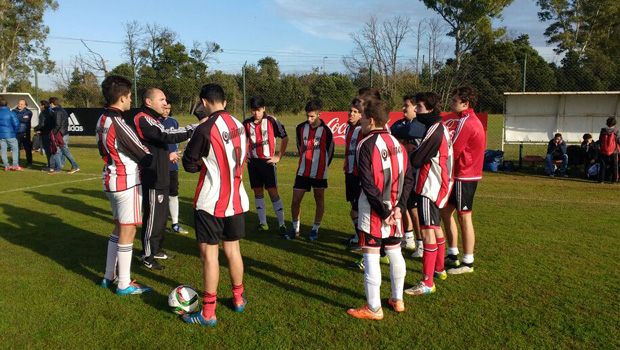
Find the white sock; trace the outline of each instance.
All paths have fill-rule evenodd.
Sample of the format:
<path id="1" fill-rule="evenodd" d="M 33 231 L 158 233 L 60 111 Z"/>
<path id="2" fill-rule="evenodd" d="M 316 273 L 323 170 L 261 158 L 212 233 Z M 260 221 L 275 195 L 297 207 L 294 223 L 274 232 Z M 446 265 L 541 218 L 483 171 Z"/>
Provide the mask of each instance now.
<path id="1" fill-rule="evenodd" d="M 412 239 L 414 238 L 413 233 L 413 231 L 406 231 L 404 234 L 404 238 L 407 239 Z"/>
<path id="2" fill-rule="evenodd" d="M 279 226 L 283 226 L 285 224 L 285 220 L 283 206 L 281 198 L 278 197 L 278 199 L 274 201 L 272 201 L 273 208 L 275 213 L 278 220 Z"/>
<path id="3" fill-rule="evenodd" d="M 108 243 L 106 263 L 105 273 L 104 278 L 110 280 L 114 280 L 116 276 L 116 268 L 118 260 L 117 257 L 117 251 L 118 239 L 119 237 L 113 234 L 110 234 Z"/>
<path id="4" fill-rule="evenodd" d="M 317 233 L 320 228 L 321 222 L 314 222 L 312 229 L 313 231 L 317 231 Z"/>
<path id="5" fill-rule="evenodd" d="M 295 232 L 299 232 L 300 226 L 300 219 L 293 219 L 292 222 L 293 228 Z"/>
<path id="6" fill-rule="evenodd" d="M 401 251 L 401 247 L 394 249 L 386 249 L 386 254 L 390 262 L 390 274 L 392 293 L 392 300 L 403 300 L 403 293 L 404 283 L 406 272 L 406 264 Z"/>
<path id="7" fill-rule="evenodd" d="M 459 254 L 459 250 L 458 248 L 454 248 L 448 247 L 447 252 L 448 255 L 457 255 Z"/>
<path id="8" fill-rule="evenodd" d="M 381 271 L 379 259 L 380 258 L 379 254 L 364 253 L 363 256 L 365 267 L 364 282 L 368 305 L 371 310 L 376 311 L 381 307 L 380 293 L 381 277 Z"/>
<path id="9" fill-rule="evenodd" d="M 423 249 L 423 240 L 417 240 L 416 243 L 416 249 Z"/>
<path id="10" fill-rule="evenodd" d="M 124 289 L 128 287 L 131 281 L 130 274 L 133 244 L 117 244 L 118 258 L 118 279 L 119 277 L 118 286 L 119 289 Z"/>
<path id="11" fill-rule="evenodd" d="M 474 260 L 474 254 L 464 254 L 462 257 L 462 262 L 465 264 L 473 264 Z"/>
<path id="12" fill-rule="evenodd" d="M 169 208 L 171 219 L 172 225 L 178 224 L 179 208 L 179 203 L 178 196 L 170 196 L 169 199 Z"/>
<path id="13" fill-rule="evenodd" d="M 255 204 L 259 221 L 261 225 L 267 225 L 266 214 L 266 207 L 265 198 L 263 197 L 258 198 L 258 196 L 255 200 Z"/>

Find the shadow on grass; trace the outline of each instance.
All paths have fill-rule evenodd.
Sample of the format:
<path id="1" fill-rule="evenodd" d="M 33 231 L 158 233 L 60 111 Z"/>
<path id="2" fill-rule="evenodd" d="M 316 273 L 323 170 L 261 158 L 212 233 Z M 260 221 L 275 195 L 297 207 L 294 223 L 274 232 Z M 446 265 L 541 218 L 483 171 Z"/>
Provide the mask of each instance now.
<path id="1" fill-rule="evenodd" d="M 6 222 L 0 222 L 0 235 L 9 242 L 26 248 L 42 256 L 47 257 L 67 270 L 82 276 L 92 282 L 92 287 L 101 289 L 100 284 L 105 268 L 105 263 L 108 238 L 69 224 L 53 214 L 47 214 L 6 204 L 0 204 L 0 208 L 7 217 Z M 55 205 L 82 213 L 98 209 L 74 199 L 70 202 L 70 206 L 78 205 L 80 209 L 62 205 L 67 202 L 65 197 L 57 196 L 43 196 L 48 206 Z M 144 302 L 158 310 L 168 311 L 167 296 L 154 291 L 143 296 Z M 167 285 L 172 289 L 180 283 L 144 269 L 139 274 Z M 131 263 L 135 267 L 135 260 Z M 96 274 L 92 271 L 101 271 Z"/>

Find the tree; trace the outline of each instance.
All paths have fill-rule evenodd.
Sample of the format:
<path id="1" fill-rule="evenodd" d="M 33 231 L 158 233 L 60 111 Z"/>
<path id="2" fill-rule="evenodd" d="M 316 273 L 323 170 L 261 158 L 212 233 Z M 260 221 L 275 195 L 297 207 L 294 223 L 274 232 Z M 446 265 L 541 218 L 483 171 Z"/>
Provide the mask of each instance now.
<path id="1" fill-rule="evenodd" d="M 55 64 L 49 60 L 49 49 L 44 45 L 49 29 L 43 23 L 43 15 L 48 9 L 56 10 L 59 4 L 54 0 L 30 0 L 28 1 L 0 1 L 0 91 L 6 92 L 8 83 L 16 76 L 30 73 L 33 68 L 40 72 L 51 73 Z"/>
<path id="2" fill-rule="evenodd" d="M 450 27 L 449 35 L 455 39 L 455 67 L 458 72 L 462 62 L 463 55 L 471 49 L 479 36 L 482 33 L 491 31 L 491 18 L 500 18 L 502 10 L 515 0 L 423 0 L 425 5 L 439 14 Z"/>
<path id="3" fill-rule="evenodd" d="M 88 108 L 102 105 L 102 99 L 100 89 L 96 76 L 91 71 L 80 71 L 79 67 L 74 67 L 69 85 L 68 85 L 65 97 L 68 103 L 76 107 L 83 107 Z"/>

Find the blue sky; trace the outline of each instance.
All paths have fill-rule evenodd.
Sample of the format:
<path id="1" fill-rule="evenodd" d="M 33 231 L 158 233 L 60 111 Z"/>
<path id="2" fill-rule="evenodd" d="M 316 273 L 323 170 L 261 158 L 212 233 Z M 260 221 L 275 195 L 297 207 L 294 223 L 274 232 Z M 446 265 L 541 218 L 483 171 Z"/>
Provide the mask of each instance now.
<path id="1" fill-rule="evenodd" d="M 46 13 L 45 20 L 50 30 L 48 41 L 52 57 L 59 67 L 68 66 L 72 57 L 87 51 L 78 38 L 105 42 L 86 41 L 88 45 L 106 59 L 109 67 L 113 67 L 127 60 L 121 53 L 124 30 L 121 24 L 135 20 L 143 24 L 156 23 L 171 28 L 186 46 L 191 46 L 194 41 L 216 41 L 225 51 L 217 55 L 218 62 L 213 62 L 210 68 L 232 73 L 238 72 L 245 61 L 251 64 L 266 56 L 272 56 L 279 62 L 282 72 L 308 72 L 312 67 L 325 68 L 326 72 L 343 71 L 342 56 L 350 54 L 354 46 L 348 34 L 359 31 L 370 16 L 374 15 L 380 20 L 388 19 L 398 15 L 409 16 L 415 24 L 427 18 L 438 18 L 437 14 L 425 8 L 420 0 L 359 0 L 355 1 L 331 0 L 258 0 L 206 1 L 190 0 L 173 2 L 158 0 L 148 2 L 125 0 L 94 1 L 60 0 L 58 11 Z M 503 12 L 503 19 L 495 22 L 495 26 L 507 26 L 512 34 L 528 33 L 533 46 L 549 61 L 555 60 L 551 47 L 546 45 L 543 34 L 546 24 L 538 21 L 535 0 L 516 0 Z M 403 43 L 402 56 L 413 57 L 415 42 L 412 36 Z M 446 57 L 451 55 L 453 48 L 450 38 L 446 37 L 443 42 Z M 52 88 L 52 77 L 42 76 L 39 82 L 43 88 Z"/>

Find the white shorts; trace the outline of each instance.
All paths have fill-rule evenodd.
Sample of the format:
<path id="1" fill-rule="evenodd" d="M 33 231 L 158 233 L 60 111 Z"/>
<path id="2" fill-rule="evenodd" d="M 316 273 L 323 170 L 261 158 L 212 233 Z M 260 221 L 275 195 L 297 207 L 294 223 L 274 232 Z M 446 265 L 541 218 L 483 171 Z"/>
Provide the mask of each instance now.
<path id="1" fill-rule="evenodd" d="M 142 204 L 142 188 L 140 184 L 132 188 L 118 192 L 105 192 L 110 202 L 112 212 L 114 219 L 120 223 L 120 225 L 140 225 L 142 222 L 142 212 L 141 208 Z"/>

